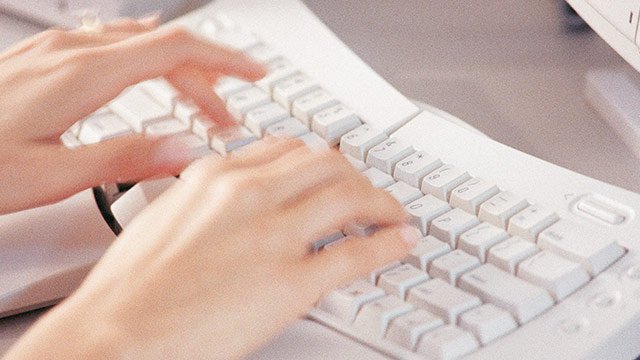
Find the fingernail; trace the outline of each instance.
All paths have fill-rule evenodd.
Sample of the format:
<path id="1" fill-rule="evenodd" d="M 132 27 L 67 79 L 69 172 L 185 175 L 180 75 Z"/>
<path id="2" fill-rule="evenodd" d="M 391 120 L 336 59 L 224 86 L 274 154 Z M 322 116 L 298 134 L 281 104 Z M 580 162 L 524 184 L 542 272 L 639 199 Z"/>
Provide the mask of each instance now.
<path id="1" fill-rule="evenodd" d="M 400 232 L 403 239 L 405 243 L 413 247 L 417 244 L 417 241 L 421 238 L 421 234 L 418 229 L 415 228 L 406 224 L 401 226 Z"/>
<path id="2" fill-rule="evenodd" d="M 155 149 L 154 160 L 158 165 L 169 166 L 185 165 L 202 156 L 202 154 L 188 142 L 186 138 L 179 136 L 173 136 L 161 140 Z"/>

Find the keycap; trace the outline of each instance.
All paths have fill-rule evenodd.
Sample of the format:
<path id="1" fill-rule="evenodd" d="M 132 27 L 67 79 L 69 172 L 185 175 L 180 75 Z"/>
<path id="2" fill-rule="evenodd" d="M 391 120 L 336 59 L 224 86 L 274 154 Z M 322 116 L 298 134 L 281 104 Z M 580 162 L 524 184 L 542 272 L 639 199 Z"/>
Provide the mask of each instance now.
<path id="1" fill-rule="evenodd" d="M 510 218 L 528 206 L 528 202 L 524 198 L 516 196 L 516 195 L 509 191 L 504 191 L 495 195 L 491 198 L 480 205 L 479 215 L 480 221 L 485 221 L 499 227 L 506 229 Z"/>
<path id="2" fill-rule="evenodd" d="M 460 209 L 456 208 L 434 219 L 431 223 L 429 229 L 429 234 L 437 238 L 450 244 L 451 248 L 456 248 L 457 239 L 459 235 L 477 225 L 480 221 L 476 217 Z"/>
<path id="3" fill-rule="evenodd" d="M 262 137 L 266 128 L 276 123 L 289 117 L 288 113 L 281 105 L 274 103 L 268 103 L 268 104 L 261 106 L 247 112 L 245 116 L 244 125 L 257 136 Z"/>
<path id="4" fill-rule="evenodd" d="M 234 77 L 225 76 L 219 78 L 213 88 L 215 93 L 223 100 L 225 100 L 232 94 L 241 91 L 249 89 L 252 87 L 251 83 Z"/>
<path id="5" fill-rule="evenodd" d="M 422 197 L 423 196 L 422 192 L 418 189 L 407 184 L 401 181 L 399 181 L 385 188 L 386 192 L 387 191 L 399 202 L 403 205 L 407 204 Z"/>
<path id="6" fill-rule="evenodd" d="M 282 80 L 276 83 L 273 88 L 273 99 L 278 103 L 287 109 L 287 111 L 291 111 L 292 102 L 299 97 L 319 88 L 315 81 L 306 75 L 301 73 L 298 73 Z"/>
<path id="7" fill-rule="evenodd" d="M 105 114 L 93 116 L 83 121 L 82 127 L 79 134 L 78 139 L 82 144 L 91 144 L 100 142 L 105 140 L 127 135 L 132 133 L 132 128 L 118 116 L 112 113 L 105 113 Z"/>
<path id="8" fill-rule="evenodd" d="M 262 105 L 268 104 L 270 101 L 269 95 L 260 89 L 252 87 L 245 90 L 240 91 L 229 96 L 227 100 L 227 111 L 238 121 L 242 121 L 245 113 Z"/>
<path id="9" fill-rule="evenodd" d="M 442 164 L 441 160 L 423 151 L 419 151 L 412 154 L 398 162 L 395 167 L 393 174 L 394 178 L 399 181 L 403 181 L 412 186 L 418 188 L 420 188 L 423 178 L 428 174 L 439 168 Z"/>
<path id="10" fill-rule="evenodd" d="M 362 125 L 360 118 L 342 104 L 338 104 L 327 109 L 321 111 L 314 115 L 312 121 L 312 129 L 320 135 L 331 144 L 335 145 L 339 143 L 342 136 L 354 129 Z"/>
<path id="11" fill-rule="evenodd" d="M 345 155 L 343 155 L 352 166 L 357 170 L 363 172 L 367 170 L 368 168 L 364 162 L 360 160 L 356 159 L 349 155 L 343 154 Z"/>
<path id="12" fill-rule="evenodd" d="M 462 289 L 476 295 L 486 302 L 489 302 L 510 312 L 520 325 L 526 323 L 552 306 L 554 302 L 547 291 L 509 274 L 490 264 L 485 264 L 461 276 L 457 285 Z"/>
<path id="13" fill-rule="evenodd" d="M 82 124 L 83 121 L 76 121 L 72 126 L 67 129 L 67 131 L 75 137 L 79 136 L 80 131 Z M 89 117 L 97 115 L 95 113 L 90 116 Z M 109 113 L 110 111 L 108 110 L 104 113 Z"/>
<path id="14" fill-rule="evenodd" d="M 324 113 L 326 109 L 338 104 L 338 101 L 329 93 L 323 89 L 317 89 L 294 100 L 291 109 L 292 115 L 308 126 L 312 126 L 312 118 L 321 111 Z M 341 106 L 346 110 L 346 108 L 342 104 Z"/>
<path id="15" fill-rule="evenodd" d="M 328 143 L 318 135 L 314 133 L 310 132 L 299 137 L 299 139 L 303 141 L 307 146 L 313 150 L 326 150 L 331 148 Z"/>
<path id="16" fill-rule="evenodd" d="M 271 125 L 266 128 L 265 133 L 266 134 L 277 137 L 294 138 L 301 136 L 309 132 L 309 129 L 301 123 L 296 119 L 290 117 L 275 123 Z"/>
<path id="17" fill-rule="evenodd" d="M 507 312 L 491 304 L 484 304 L 465 313 L 460 316 L 460 327 L 473 333 L 480 341 L 481 345 L 486 345 L 492 341 L 507 334 L 517 328 L 517 324 L 511 315 Z"/>
<path id="18" fill-rule="evenodd" d="M 445 254 L 451 250 L 450 246 L 446 243 L 439 240 L 432 236 L 426 236 L 418 241 L 407 257 L 402 261 L 412 265 L 417 268 L 421 269 L 422 271 L 426 271 L 431 261 Z"/>
<path id="19" fill-rule="evenodd" d="M 344 238 L 345 236 L 341 231 L 337 231 L 323 238 L 312 243 L 311 248 L 312 252 L 316 252 L 320 250 L 326 245 L 334 242 Z"/>
<path id="20" fill-rule="evenodd" d="M 293 66 L 291 62 L 281 57 L 280 57 L 273 60 L 266 64 L 267 68 L 267 75 L 263 78 L 255 82 L 255 85 L 267 93 L 271 93 L 273 87 L 275 83 L 283 79 L 296 73 L 297 69 Z"/>
<path id="21" fill-rule="evenodd" d="M 557 255 L 545 250 L 523 261 L 518 268 L 518 276 L 532 283 L 545 288 L 551 293 L 556 301 L 560 301 L 572 293 L 590 280 L 589 274 L 577 263 L 565 259 Z"/>
<path id="22" fill-rule="evenodd" d="M 370 126 L 365 124 L 347 133 L 341 137 L 340 144 L 340 151 L 362 161 L 365 161 L 365 156 L 370 149 L 377 144 L 378 144 L 386 139 L 386 135 L 382 132 L 373 128 Z"/>
<path id="23" fill-rule="evenodd" d="M 439 278 L 448 282 L 453 285 L 455 285 L 458 278 L 466 272 L 480 265 L 480 261 L 475 257 L 468 254 L 461 250 L 455 250 L 434 259 L 429 266 L 429 275 L 435 278 Z"/>
<path id="24" fill-rule="evenodd" d="M 454 189 L 451 193 L 450 203 L 454 207 L 460 208 L 472 214 L 478 214 L 478 210 L 481 204 L 497 194 L 499 190 L 497 186 L 480 178 L 473 178 L 463 183 Z"/>
<path id="25" fill-rule="evenodd" d="M 437 217 L 451 210 L 449 204 L 431 195 L 426 195 L 406 205 L 405 209 L 409 216 L 409 223 L 417 228 L 426 236 L 431 221 Z"/>
<path id="26" fill-rule="evenodd" d="M 157 78 L 142 82 L 138 85 L 148 94 L 161 104 L 172 109 L 180 95 L 180 94 L 170 83 L 163 78 Z"/>
<path id="27" fill-rule="evenodd" d="M 417 347 L 417 352 L 424 354 L 434 359 L 441 360 L 450 360 L 458 358 L 468 354 L 476 350 L 479 346 L 477 341 L 472 334 L 453 325 L 447 325 L 438 328 L 432 331 L 428 332 L 422 336 Z"/>
<path id="28" fill-rule="evenodd" d="M 177 119 L 173 118 L 167 119 L 152 123 L 145 128 L 145 134 L 153 136 L 167 136 L 190 132 L 189 131 L 190 129 L 189 125 Z"/>
<path id="29" fill-rule="evenodd" d="M 264 44 L 259 44 L 253 47 L 246 52 L 248 55 L 258 62 L 263 63 L 261 64 L 266 64 L 274 60 L 280 56 L 276 50 L 271 47 Z"/>
<path id="30" fill-rule="evenodd" d="M 234 127 L 232 128 L 226 129 L 219 132 L 214 135 L 211 140 L 211 148 L 220 154 L 225 155 L 232 151 L 240 148 L 256 140 L 256 137 L 244 127 Z"/>
<path id="31" fill-rule="evenodd" d="M 458 316 L 463 313 L 482 304 L 480 300 L 477 296 L 468 293 L 451 285 L 440 279 L 433 279 L 418 285 L 410 289 L 407 297 L 407 301 L 419 308 L 425 309 L 441 317 L 449 324 L 455 324 Z"/>
<path id="32" fill-rule="evenodd" d="M 374 285 L 376 284 L 379 276 L 383 273 L 387 271 L 396 267 L 400 266 L 402 264 L 398 261 L 394 261 L 390 263 L 382 266 L 376 269 L 369 274 L 368 278 L 367 278 L 370 283 Z"/>
<path id="33" fill-rule="evenodd" d="M 518 237 L 512 237 L 490 248 L 487 257 L 487 262 L 491 263 L 505 271 L 515 275 L 517 265 L 522 261 L 538 252 L 539 248 L 535 244 Z"/>
<path id="34" fill-rule="evenodd" d="M 71 131 L 66 131 L 60 136 L 60 140 L 62 144 L 66 147 L 70 149 L 73 149 L 79 147 L 83 145 Z"/>
<path id="35" fill-rule="evenodd" d="M 385 296 L 384 291 L 364 280 L 357 280 L 346 286 L 334 290 L 322 297 L 319 302 L 317 307 L 322 310 L 333 315 L 346 323 L 351 323 L 355 318 L 357 313 L 363 304 Z"/>
<path id="36" fill-rule="evenodd" d="M 389 323 L 395 318 L 414 309 L 413 306 L 410 304 L 393 295 L 388 295 L 364 304 L 358 313 L 353 324 L 354 329 L 358 332 L 368 337 L 383 338 Z"/>
<path id="37" fill-rule="evenodd" d="M 363 175 L 368 178 L 372 185 L 377 188 L 385 188 L 393 184 L 394 182 L 393 178 L 389 175 L 376 168 L 369 168 L 363 172 Z"/>
<path id="38" fill-rule="evenodd" d="M 137 86 L 126 91 L 121 95 L 109 104 L 109 108 L 132 127 L 137 132 L 142 132 L 145 127 L 153 122 L 171 117 L 172 116 L 171 109 L 164 107 L 158 103 L 139 87 Z"/>
<path id="39" fill-rule="evenodd" d="M 194 155 L 194 158 L 200 158 L 205 156 L 209 156 L 215 153 L 210 149 L 208 141 L 206 141 L 195 135 L 191 133 L 187 133 L 178 135 L 181 143 L 186 145 L 189 149 L 190 153 Z"/>
<path id="40" fill-rule="evenodd" d="M 518 236 L 529 241 L 536 242 L 537 237 L 540 232 L 554 223 L 559 219 L 558 214 L 539 205 L 531 205 L 515 215 L 509 220 L 508 231 L 511 235 Z"/>
<path id="41" fill-rule="evenodd" d="M 486 260 L 487 251 L 494 245 L 508 238 L 509 237 L 508 233 L 504 230 L 488 223 L 482 221 L 482 223 L 461 234 L 458 243 L 458 248 L 478 258 L 481 262 L 485 262 Z"/>
<path id="42" fill-rule="evenodd" d="M 451 165 L 445 164 L 426 176 L 424 177 L 421 189 L 423 193 L 432 195 L 441 200 L 448 202 L 451 191 L 456 187 L 470 178 L 470 176 L 467 172 L 455 167 Z"/>
<path id="43" fill-rule="evenodd" d="M 369 236 L 377 230 L 378 226 L 365 223 L 351 222 L 346 225 L 344 231 L 345 235 L 349 236 L 364 237 Z"/>
<path id="44" fill-rule="evenodd" d="M 261 43 L 260 40 L 255 34 L 240 30 L 236 28 L 231 29 L 222 29 L 214 33 L 211 39 L 218 44 L 238 50 L 246 50 Z"/>
<path id="45" fill-rule="evenodd" d="M 597 227 L 584 224 L 578 224 L 569 220 L 564 219 L 557 222 L 539 234 L 538 240 L 538 244 L 542 249 L 549 250 L 568 259 L 579 263 L 593 276 L 599 273 L 613 263 L 625 253 L 625 249 L 616 242 L 611 235 Z"/>
<path id="46" fill-rule="evenodd" d="M 366 159 L 366 163 L 368 166 L 375 167 L 389 174 L 393 174 L 393 169 L 397 162 L 414 152 L 414 150 L 412 146 L 401 139 L 389 138 L 369 150 Z"/>
<path id="47" fill-rule="evenodd" d="M 391 321 L 386 334 L 386 339 L 410 350 L 414 350 L 417 344 L 419 337 L 424 333 L 444 325 L 444 323 L 442 319 L 423 309 L 417 309 L 398 317 Z"/>
<path id="48" fill-rule="evenodd" d="M 214 121 L 209 118 L 205 116 L 197 116 L 193 121 L 192 128 L 192 132 L 199 137 L 204 140 L 209 141 L 213 137 L 214 133 L 218 131 L 219 127 L 215 123 Z"/>
<path id="49" fill-rule="evenodd" d="M 404 299 L 408 289 L 429 279 L 427 273 L 409 264 L 404 264 L 380 274 L 377 285 L 383 289 L 388 294 L 395 295 L 402 299 Z"/>
<path id="50" fill-rule="evenodd" d="M 190 126 L 195 118 L 201 113 L 200 109 L 193 101 L 185 100 L 177 100 L 175 104 L 174 111 L 173 113 L 176 118 L 180 120 L 184 123 Z"/>

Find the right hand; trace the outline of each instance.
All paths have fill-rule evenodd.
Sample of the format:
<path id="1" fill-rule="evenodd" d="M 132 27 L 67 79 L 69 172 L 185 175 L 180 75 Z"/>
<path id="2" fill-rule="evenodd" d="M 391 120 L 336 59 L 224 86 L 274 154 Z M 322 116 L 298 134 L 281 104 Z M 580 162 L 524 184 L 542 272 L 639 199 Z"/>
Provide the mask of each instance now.
<path id="1" fill-rule="evenodd" d="M 336 151 L 312 152 L 299 141 L 268 140 L 249 147 L 240 154 L 224 160 L 201 159 L 186 170 L 181 179 L 135 218 L 108 251 L 78 291 L 44 318 L 13 350 L 13 358 L 105 358 L 238 358 L 249 354 L 314 305 L 322 294 L 407 254 L 419 236 L 417 230 L 405 225 L 405 210 L 387 191 L 375 188 Z M 381 225 L 380 230 L 368 237 L 352 238 L 330 249 L 314 255 L 309 253 L 310 244 L 353 221 Z M 73 346 L 68 346 L 69 339 L 74 339 Z"/>

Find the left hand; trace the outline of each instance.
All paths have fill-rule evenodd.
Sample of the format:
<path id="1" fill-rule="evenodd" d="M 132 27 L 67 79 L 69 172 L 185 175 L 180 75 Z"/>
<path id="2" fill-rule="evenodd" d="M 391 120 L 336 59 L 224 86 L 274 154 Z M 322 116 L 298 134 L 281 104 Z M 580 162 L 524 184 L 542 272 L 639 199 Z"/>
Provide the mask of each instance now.
<path id="1" fill-rule="evenodd" d="M 218 124 L 223 126 L 231 124 L 231 117 L 211 88 L 218 77 L 227 74 L 253 81 L 265 75 L 264 68 L 241 53 L 219 46 L 198 38 L 181 28 L 155 29 L 157 19 L 130 20 L 124 19 L 107 25 L 99 32 L 48 30 L 17 45 L 0 55 L 0 170 L 2 185 L 0 189 L 0 214 L 16 211 L 57 201 L 84 189 L 106 182 L 138 180 L 157 175 L 178 173 L 192 158 L 176 141 L 131 136 L 71 150 L 61 146 L 59 136 L 75 122 L 85 117 L 115 97 L 127 87 L 147 79 L 164 76 L 179 90 L 192 99 Z"/>

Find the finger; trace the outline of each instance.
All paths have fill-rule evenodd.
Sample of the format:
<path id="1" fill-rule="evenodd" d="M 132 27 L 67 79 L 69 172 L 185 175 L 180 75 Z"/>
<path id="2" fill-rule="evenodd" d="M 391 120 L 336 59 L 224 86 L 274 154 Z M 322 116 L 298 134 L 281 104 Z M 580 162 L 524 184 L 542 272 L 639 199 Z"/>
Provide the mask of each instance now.
<path id="1" fill-rule="evenodd" d="M 183 65 L 188 64 L 196 67 L 203 71 L 226 74 L 242 78 L 250 81 L 254 81 L 264 76 L 266 72 L 263 66 L 255 62 L 241 52 L 232 50 L 213 44 L 191 34 L 183 28 L 167 28 L 150 32 L 113 45 L 102 55 L 104 59 L 103 66 L 107 65 L 106 71 L 117 67 L 121 70 L 112 75 L 125 86 L 150 78 L 157 77 L 166 74 Z M 131 58 L 143 59 L 146 61 L 130 61 Z"/>
<path id="2" fill-rule="evenodd" d="M 3 61 L 7 59 L 18 55 L 26 52 L 32 49 L 39 44 L 45 39 L 49 38 L 53 36 L 57 36 L 65 31 L 57 28 L 51 28 L 26 39 L 12 46 L 0 55 L 0 61 Z"/>
<path id="3" fill-rule="evenodd" d="M 132 31 L 141 32 L 149 31 L 155 29 L 159 25 L 160 19 L 159 15 L 155 14 L 149 16 L 138 19 L 126 18 L 122 18 L 106 24 L 103 27 L 103 32 L 128 32 Z"/>
<path id="4" fill-rule="evenodd" d="M 197 68 L 185 65 L 178 68 L 165 76 L 177 89 L 191 99 L 220 127 L 228 127 L 237 123 L 226 109 L 226 105 L 215 93 L 212 89 L 212 86 L 203 73 Z"/>
<path id="5" fill-rule="evenodd" d="M 326 183 L 324 187 L 317 189 L 284 210 L 284 217 L 290 219 L 291 224 L 305 224 L 305 227 L 297 227 L 293 229 L 290 238 L 306 248 L 310 242 L 317 240 L 333 232 L 337 229 L 342 229 L 348 224 L 353 222 L 383 226 L 398 224 L 405 220 L 406 214 L 402 206 L 387 192 L 381 189 L 373 188 L 366 178 L 359 174 L 354 174 L 347 177 L 338 183 Z"/>
<path id="6" fill-rule="evenodd" d="M 403 224 L 389 227 L 382 228 L 372 235 L 367 237 L 350 237 L 345 241 L 315 255 L 309 256 L 305 261 L 304 270 L 308 275 L 307 279 L 318 279 L 309 281 L 310 285 L 320 287 L 315 291 L 319 295 L 336 287 L 346 284 L 359 277 L 364 276 L 376 269 L 391 262 L 404 258 L 415 245 L 420 236 L 418 230 L 410 226 Z"/>

